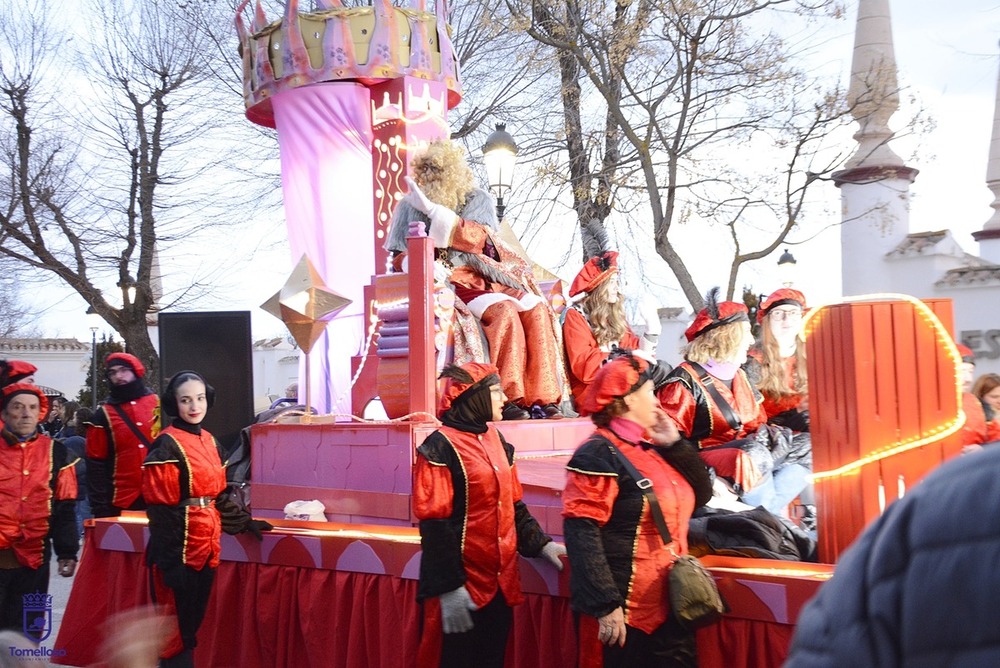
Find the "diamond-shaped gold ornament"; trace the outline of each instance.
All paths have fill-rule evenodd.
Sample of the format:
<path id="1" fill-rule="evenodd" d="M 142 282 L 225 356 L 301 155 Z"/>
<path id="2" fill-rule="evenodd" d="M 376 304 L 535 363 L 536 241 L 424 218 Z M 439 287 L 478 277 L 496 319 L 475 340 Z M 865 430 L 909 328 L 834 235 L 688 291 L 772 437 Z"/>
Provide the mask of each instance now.
<path id="1" fill-rule="evenodd" d="M 260 307 L 282 320 L 300 348 L 307 354 L 326 328 L 327 324 L 341 311 L 353 302 L 349 299 L 329 289 L 313 266 L 306 255 L 303 255 L 281 289 Z"/>

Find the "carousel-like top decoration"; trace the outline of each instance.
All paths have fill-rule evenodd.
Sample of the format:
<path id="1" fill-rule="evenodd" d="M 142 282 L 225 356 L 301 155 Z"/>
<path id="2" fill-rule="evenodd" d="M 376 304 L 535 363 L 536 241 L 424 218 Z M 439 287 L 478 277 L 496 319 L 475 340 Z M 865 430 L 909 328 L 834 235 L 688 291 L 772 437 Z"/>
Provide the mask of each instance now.
<path id="1" fill-rule="evenodd" d="M 248 119 L 261 125 L 275 127 L 270 98 L 283 90 L 324 81 L 355 80 L 368 86 L 389 79 L 409 76 L 444 83 L 448 91 L 448 107 L 453 108 L 462 99 L 458 63 L 445 19 L 447 15 L 447 0 L 435 0 L 435 13 L 426 11 L 427 0 L 418 0 L 416 9 L 393 7 L 389 0 L 376 0 L 370 7 L 344 7 L 340 0 L 317 0 L 318 10 L 299 13 L 299 0 L 286 0 L 284 16 L 278 21 L 268 22 L 259 0 L 256 4 L 251 33 L 245 26 L 242 13 L 250 0 L 244 0 L 237 9 L 236 23 L 244 76 L 244 99 Z"/>

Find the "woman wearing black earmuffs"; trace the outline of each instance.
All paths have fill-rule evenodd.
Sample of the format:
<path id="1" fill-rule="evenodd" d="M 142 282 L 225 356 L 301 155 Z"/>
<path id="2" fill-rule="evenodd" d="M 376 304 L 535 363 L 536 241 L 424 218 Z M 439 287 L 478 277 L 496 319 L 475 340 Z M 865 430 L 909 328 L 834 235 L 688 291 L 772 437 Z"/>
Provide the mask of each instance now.
<path id="1" fill-rule="evenodd" d="M 160 399 L 163 413 L 173 419 L 153 443 L 143 466 L 142 491 L 147 503 L 150 535 L 146 558 L 150 571 L 151 596 L 154 602 L 173 612 L 178 624 L 161 654 L 160 667 L 192 667 L 197 632 L 203 620 L 221 551 L 221 530 L 233 534 L 248 531 L 261 538 L 260 531 L 272 528 L 268 523 L 251 519 L 249 513 L 221 495 L 226 487 L 225 464 L 219 442 L 200 425 L 215 399 L 215 391 L 199 373 L 184 370 L 172 376 Z"/>

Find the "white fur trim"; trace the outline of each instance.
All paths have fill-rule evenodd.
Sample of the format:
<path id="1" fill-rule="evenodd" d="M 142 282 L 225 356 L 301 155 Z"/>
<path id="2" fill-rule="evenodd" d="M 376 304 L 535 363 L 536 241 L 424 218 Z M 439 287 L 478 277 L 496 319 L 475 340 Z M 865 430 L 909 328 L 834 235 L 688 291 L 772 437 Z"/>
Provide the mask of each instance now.
<path id="1" fill-rule="evenodd" d="M 433 241 L 436 248 L 446 248 L 450 246 L 452 234 L 458 219 L 455 213 L 443 206 L 434 204 L 431 208 L 428 214 L 431 222 L 428 234 Z"/>
<path id="2" fill-rule="evenodd" d="M 477 319 L 481 319 L 483 314 L 490 306 L 503 301 L 508 301 L 512 302 L 516 305 L 519 312 L 528 311 L 544 301 L 544 300 L 536 295 L 528 293 L 519 300 L 509 295 L 501 293 L 490 293 L 481 295 L 472 300 L 467 305 L 470 311 Z"/>

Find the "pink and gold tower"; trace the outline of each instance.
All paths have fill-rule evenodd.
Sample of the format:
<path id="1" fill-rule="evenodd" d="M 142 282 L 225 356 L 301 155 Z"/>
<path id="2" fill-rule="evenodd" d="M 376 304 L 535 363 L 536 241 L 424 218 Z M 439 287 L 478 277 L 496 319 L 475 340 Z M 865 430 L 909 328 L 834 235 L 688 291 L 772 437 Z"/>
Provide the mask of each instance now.
<path id="1" fill-rule="evenodd" d="M 458 65 L 446 22 L 447 2 L 436 0 L 432 14 L 423 0 L 411 8 L 393 7 L 388 0 L 376 0 L 371 7 L 344 7 L 339 0 L 320 0 L 316 11 L 300 12 L 298 0 L 287 0 L 282 17 L 269 21 L 258 0 L 249 30 L 243 16 L 249 0 L 243 0 L 236 18 L 243 67 L 246 114 L 251 121 L 278 130 L 285 211 L 292 259 L 306 255 L 326 283 L 353 302 L 333 320 L 310 354 L 311 397 L 320 412 L 350 413 L 351 355 L 363 354 L 371 305 L 363 290 L 374 274 L 384 272 L 387 257 L 381 246 L 407 169 L 407 150 L 448 134 L 446 112 L 461 100 Z"/>

